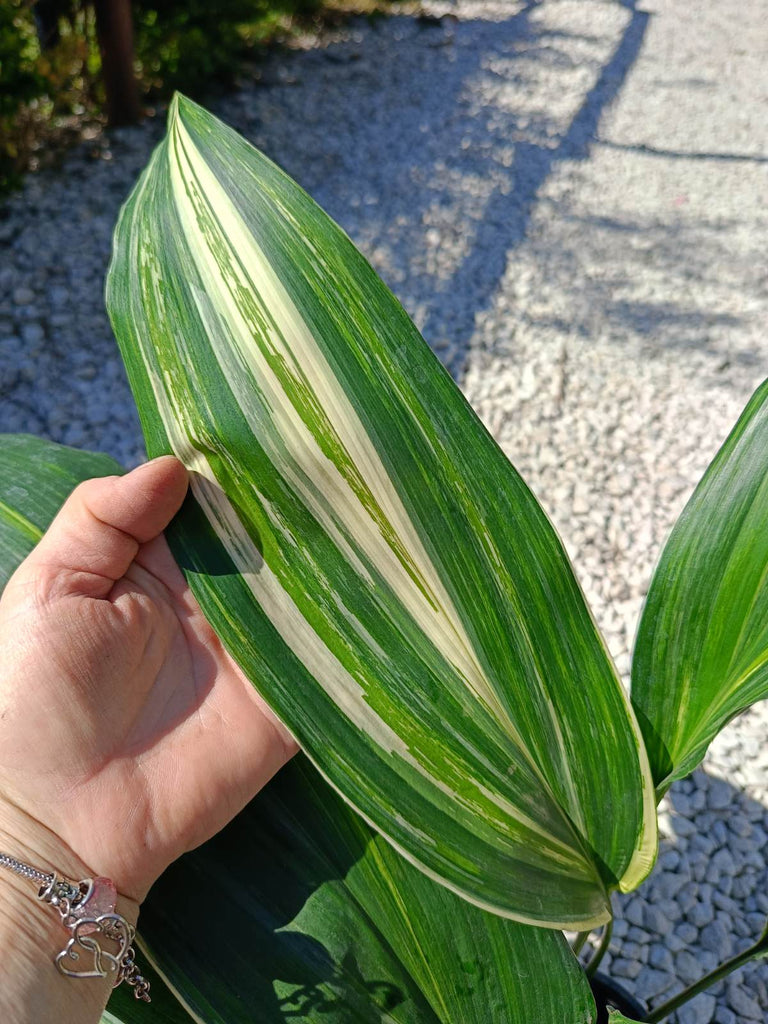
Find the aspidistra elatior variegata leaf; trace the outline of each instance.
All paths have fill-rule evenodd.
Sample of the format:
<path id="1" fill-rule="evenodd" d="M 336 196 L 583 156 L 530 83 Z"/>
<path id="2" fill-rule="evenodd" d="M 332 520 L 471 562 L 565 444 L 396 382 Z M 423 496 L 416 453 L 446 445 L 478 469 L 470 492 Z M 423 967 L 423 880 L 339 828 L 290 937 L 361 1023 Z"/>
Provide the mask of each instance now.
<path id="1" fill-rule="evenodd" d="M 346 237 L 297 185 L 246 142 L 196 105 L 177 97 L 171 108 L 168 132 L 122 212 L 108 284 L 108 305 L 140 411 L 150 454 L 173 451 L 191 468 L 193 497 L 171 530 L 170 541 L 206 614 L 225 644 L 332 785 L 410 861 L 478 905 L 522 921 L 585 928 L 608 918 L 610 889 L 636 886 L 652 864 L 656 842 L 653 790 L 639 730 L 556 535 L 535 500 L 420 337 L 401 307 Z"/>
<path id="2" fill-rule="evenodd" d="M 726 441 L 710 465 L 671 532 L 651 582 L 634 649 L 632 671 L 632 699 L 644 733 L 659 800 L 674 781 L 690 773 L 703 758 L 712 739 L 736 715 L 768 695 L 768 380 L 757 389 Z"/>

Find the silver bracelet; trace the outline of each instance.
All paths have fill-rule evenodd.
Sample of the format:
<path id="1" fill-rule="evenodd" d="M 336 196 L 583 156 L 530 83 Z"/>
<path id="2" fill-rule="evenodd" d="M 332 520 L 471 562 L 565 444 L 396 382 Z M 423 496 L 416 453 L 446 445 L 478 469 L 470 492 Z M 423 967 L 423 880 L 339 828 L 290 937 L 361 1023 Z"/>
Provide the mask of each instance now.
<path id="1" fill-rule="evenodd" d="M 21 876 L 40 883 L 37 898 L 58 909 L 63 924 L 71 933 L 71 937 L 54 961 L 59 971 L 67 977 L 90 978 L 114 976 L 113 988 L 124 981 L 133 988 L 135 999 L 150 1002 L 150 983 L 141 975 L 135 962 L 134 938 L 136 929 L 115 911 L 117 894 L 115 885 L 110 879 L 99 877 L 74 883 L 59 878 L 53 873 L 42 872 L 4 853 L 0 853 L 0 864 Z M 68 964 L 79 960 L 83 954 L 87 954 L 85 970 L 72 969 Z M 102 948 L 96 936 L 103 937 L 116 945 L 112 952 Z"/>

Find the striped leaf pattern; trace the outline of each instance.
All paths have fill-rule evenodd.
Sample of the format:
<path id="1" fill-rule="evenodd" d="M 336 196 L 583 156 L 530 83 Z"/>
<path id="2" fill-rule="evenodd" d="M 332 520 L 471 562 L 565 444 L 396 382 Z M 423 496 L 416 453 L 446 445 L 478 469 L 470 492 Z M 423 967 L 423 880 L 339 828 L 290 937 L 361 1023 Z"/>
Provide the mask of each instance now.
<path id="1" fill-rule="evenodd" d="M 203 109 L 178 96 L 170 109 L 169 130 L 121 213 L 107 288 L 108 307 L 137 401 L 150 455 L 173 452 L 193 471 L 191 498 L 168 536 L 198 599 L 219 636 L 328 781 L 411 862 L 477 905 L 522 921 L 585 928 L 607 920 L 610 889 L 636 886 L 651 866 L 657 841 L 653 789 L 641 735 L 558 538 L 537 503 L 418 334 L 402 308 L 340 229 L 277 167 Z"/>
<path id="2" fill-rule="evenodd" d="M 175 863 L 152 889 L 139 917 L 142 970 L 152 985 L 152 1006 L 136 1002 L 126 985 L 114 990 L 100 1024 L 255 1024 L 303 1019 L 310 1024 L 487 1024 L 488 1020 L 534 1020 L 539 1024 L 593 1024 L 594 1003 L 584 976 L 561 933 L 522 926 L 474 908 L 408 865 L 339 798 L 304 758 L 297 758 L 216 838 Z M 122 471 L 118 464 L 100 454 L 81 452 L 29 436 L 0 434 L 0 507 L 3 511 L 3 543 L 0 547 L 0 591 L 79 481 Z M 36 537 L 30 542 L 30 515 Z"/>
<path id="3" fill-rule="evenodd" d="M 632 699 L 643 730 L 660 799 L 673 781 L 689 773 L 700 762 L 713 738 L 734 716 L 758 700 L 768 697 L 768 385 L 766 381 L 755 393 L 729 437 L 712 462 L 670 535 L 651 585 L 638 632 L 632 666 Z"/>

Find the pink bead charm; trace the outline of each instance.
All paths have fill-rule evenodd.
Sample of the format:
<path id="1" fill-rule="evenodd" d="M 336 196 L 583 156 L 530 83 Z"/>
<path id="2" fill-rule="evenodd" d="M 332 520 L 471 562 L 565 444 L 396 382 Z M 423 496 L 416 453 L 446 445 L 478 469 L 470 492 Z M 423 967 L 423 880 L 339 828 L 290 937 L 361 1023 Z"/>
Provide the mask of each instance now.
<path id="1" fill-rule="evenodd" d="M 101 915 L 115 913 L 117 895 L 116 888 L 111 879 L 99 877 L 90 880 L 91 889 L 89 894 L 84 901 L 71 910 L 71 917 L 78 919 L 87 918 L 97 918 Z M 97 925 L 91 925 L 80 928 L 80 934 L 88 934 L 99 930 Z"/>

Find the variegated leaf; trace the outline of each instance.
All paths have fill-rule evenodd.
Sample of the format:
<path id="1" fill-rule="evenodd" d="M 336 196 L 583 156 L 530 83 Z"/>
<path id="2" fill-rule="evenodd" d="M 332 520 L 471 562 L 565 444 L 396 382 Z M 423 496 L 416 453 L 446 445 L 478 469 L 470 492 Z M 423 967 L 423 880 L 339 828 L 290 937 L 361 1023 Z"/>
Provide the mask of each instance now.
<path id="1" fill-rule="evenodd" d="M 653 789 L 640 733 L 556 534 L 534 499 L 392 296 L 340 229 L 278 168 L 201 108 L 179 97 L 171 106 L 168 133 L 121 213 L 107 288 L 108 306 L 136 398 L 150 454 L 175 452 L 192 471 L 192 496 L 169 536 L 202 608 L 227 646 L 330 783 L 404 855 L 436 879 L 481 906 L 526 922 L 585 928 L 609 917 L 609 890 L 636 886 L 650 868 L 657 843 Z"/>
<path id="2" fill-rule="evenodd" d="M 644 734 L 660 798 L 674 780 L 685 776 L 701 761 L 711 741 L 730 719 L 756 701 L 768 697 L 768 381 L 758 389 L 702 479 L 672 531 L 653 578 L 638 631 L 632 665 L 632 697 Z"/>

